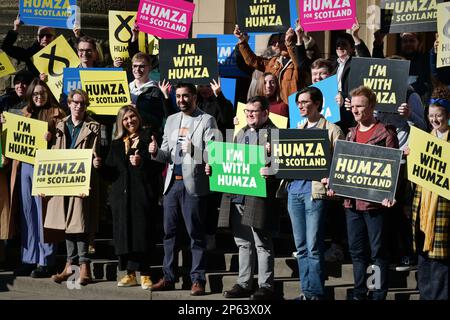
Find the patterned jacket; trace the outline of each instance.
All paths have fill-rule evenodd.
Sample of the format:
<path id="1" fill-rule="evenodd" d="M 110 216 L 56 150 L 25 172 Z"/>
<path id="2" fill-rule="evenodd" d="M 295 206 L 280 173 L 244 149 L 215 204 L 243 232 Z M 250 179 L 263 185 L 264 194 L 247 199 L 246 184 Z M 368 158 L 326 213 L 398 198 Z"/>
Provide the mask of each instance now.
<path id="1" fill-rule="evenodd" d="M 436 219 L 434 231 L 434 238 L 432 250 L 428 252 L 429 258 L 436 259 L 448 259 L 449 257 L 448 253 L 449 245 L 449 232 L 450 210 L 450 201 L 440 196 L 438 198 L 438 204 L 436 214 Z M 420 228 L 420 204 L 422 192 L 422 187 L 417 184 L 413 200 L 412 209 L 412 221 L 414 245 L 414 250 L 417 252 L 423 252 L 423 241 L 424 235 Z"/>

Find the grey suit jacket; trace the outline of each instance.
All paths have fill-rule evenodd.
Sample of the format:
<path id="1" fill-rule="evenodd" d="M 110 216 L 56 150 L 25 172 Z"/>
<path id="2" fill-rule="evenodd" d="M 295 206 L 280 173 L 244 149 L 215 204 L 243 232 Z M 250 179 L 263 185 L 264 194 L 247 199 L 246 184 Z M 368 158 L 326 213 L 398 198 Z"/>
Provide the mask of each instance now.
<path id="1" fill-rule="evenodd" d="M 188 193 L 195 196 L 202 196 L 210 193 L 209 186 L 209 179 L 205 172 L 205 159 L 203 158 L 208 141 L 216 140 L 218 133 L 218 127 L 215 119 L 197 108 L 191 116 L 195 118 L 190 129 L 189 127 L 188 138 L 191 140 L 192 146 L 191 152 L 184 155 L 182 163 L 183 182 Z M 167 172 L 164 189 L 164 194 L 167 194 L 172 181 L 173 175 L 175 156 L 179 130 L 182 118 L 182 111 L 168 117 L 165 125 L 162 145 L 158 150 L 156 155 L 151 159 L 161 162 L 170 164 Z"/>

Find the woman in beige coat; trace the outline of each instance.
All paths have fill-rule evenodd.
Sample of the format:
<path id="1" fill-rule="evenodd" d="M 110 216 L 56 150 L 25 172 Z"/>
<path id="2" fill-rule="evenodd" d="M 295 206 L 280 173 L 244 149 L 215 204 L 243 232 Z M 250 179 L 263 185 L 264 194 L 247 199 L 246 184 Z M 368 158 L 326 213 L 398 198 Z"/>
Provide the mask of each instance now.
<path id="1" fill-rule="evenodd" d="M 96 203 L 94 198 L 97 184 L 96 174 L 95 170 L 91 170 L 91 190 L 89 198 L 82 194 L 75 196 L 54 196 L 48 198 L 47 213 L 45 220 L 44 227 L 48 229 L 65 230 L 67 254 L 67 262 L 64 270 L 60 273 L 52 276 L 52 280 L 59 283 L 67 280 L 72 273 L 71 264 L 80 263 L 80 285 L 87 285 L 92 279 L 90 268 L 90 261 L 87 255 L 88 249 L 89 237 L 95 232 L 97 216 Z M 100 125 L 92 119 L 86 114 L 86 109 L 89 104 L 89 99 L 87 93 L 81 90 L 72 90 L 68 96 L 68 105 L 72 114 L 58 122 L 56 126 L 56 139 L 52 149 L 92 149 L 94 158 L 93 163 L 94 168 L 98 168 L 100 164 L 100 159 L 96 156 L 98 145 L 100 138 Z"/>

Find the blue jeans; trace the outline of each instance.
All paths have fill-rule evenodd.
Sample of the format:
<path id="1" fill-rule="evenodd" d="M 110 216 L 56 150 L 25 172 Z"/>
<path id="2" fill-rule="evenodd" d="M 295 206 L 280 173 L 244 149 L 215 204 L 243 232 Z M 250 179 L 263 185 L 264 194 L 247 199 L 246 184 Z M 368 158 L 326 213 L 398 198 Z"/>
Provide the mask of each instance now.
<path id="1" fill-rule="evenodd" d="M 304 295 L 308 298 L 315 297 L 324 298 L 324 285 L 325 281 L 324 270 L 324 261 L 323 257 L 324 251 L 324 229 L 325 201 L 320 199 L 312 199 L 311 194 L 299 194 L 288 192 L 288 210 L 292 225 L 295 244 L 297 251 L 297 257 L 299 269 L 301 289 Z"/>
<path id="2" fill-rule="evenodd" d="M 385 300 L 388 288 L 387 275 L 388 271 L 387 269 L 388 265 L 386 255 L 385 215 L 383 210 L 359 211 L 352 209 L 346 209 L 347 230 L 348 234 L 349 250 L 352 259 L 354 279 L 354 297 L 358 299 L 362 300 L 367 298 L 368 287 L 366 281 L 368 276 L 367 269 L 372 262 L 379 268 L 380 272 L 379 278 L 380 282 L 378 287 L 373 292 L 372 300 Z"/>

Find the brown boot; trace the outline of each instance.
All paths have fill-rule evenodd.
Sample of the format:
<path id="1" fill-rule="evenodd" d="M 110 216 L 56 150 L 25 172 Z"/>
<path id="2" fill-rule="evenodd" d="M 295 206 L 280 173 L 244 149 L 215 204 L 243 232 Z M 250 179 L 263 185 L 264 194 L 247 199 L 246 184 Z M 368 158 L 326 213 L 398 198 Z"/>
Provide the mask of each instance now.
<path id="1" fill-rule="evenodd" d="M 91 272 L 90 263 L 84 263 L 80 264 L 80 285 L 86 285 L 92 282 L 92 276 Z"/>
<path id="2" fill-rule="evenodd" d="M 67 280 L 72 274 L 71 263 L 68 261 L 65 266 L 64 270 L 62 272 L 52 276 L 51 279 L 55 282 L 60 283 Z"/>

